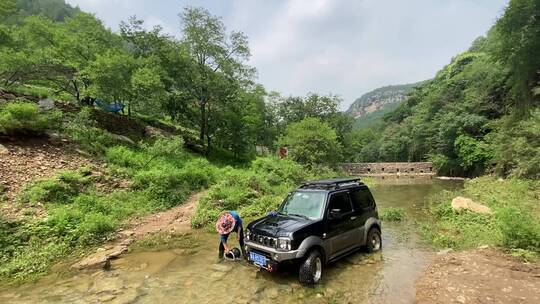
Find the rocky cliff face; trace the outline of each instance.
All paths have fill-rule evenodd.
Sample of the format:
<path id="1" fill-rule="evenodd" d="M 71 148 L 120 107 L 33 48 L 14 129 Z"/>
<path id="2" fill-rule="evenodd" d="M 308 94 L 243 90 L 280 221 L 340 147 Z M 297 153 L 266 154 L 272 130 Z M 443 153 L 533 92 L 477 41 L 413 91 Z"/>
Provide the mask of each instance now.
<path id="1" fill-rule="evenodd" d="M 398 104 L 404 101 L 407 95 L 418 83 L 413 84 L 395 85 L 382 87 L 374 90 L 363 95 L 354 101 L 346 112 L 349 113 L 358 119 L 368 114 L 379 111 L 388 106 Z"/>

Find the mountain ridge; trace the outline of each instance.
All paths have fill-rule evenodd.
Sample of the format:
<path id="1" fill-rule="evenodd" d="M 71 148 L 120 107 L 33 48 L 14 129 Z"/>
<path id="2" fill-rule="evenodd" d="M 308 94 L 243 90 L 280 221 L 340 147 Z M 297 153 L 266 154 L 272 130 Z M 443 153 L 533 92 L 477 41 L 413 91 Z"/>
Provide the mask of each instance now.
<path id="1" fill-rule="evenodd" d="M 415 83 L 393 85 L 389 85 L 377 88 L 364 94 L 353 102 L 346 111 L 357 119 L 361 118 L 367 115 L 381 110 L 390 105 L 403 102 L 406 98 L 408 93 L 415 87 L 423 82 L 417 82 Z"/>

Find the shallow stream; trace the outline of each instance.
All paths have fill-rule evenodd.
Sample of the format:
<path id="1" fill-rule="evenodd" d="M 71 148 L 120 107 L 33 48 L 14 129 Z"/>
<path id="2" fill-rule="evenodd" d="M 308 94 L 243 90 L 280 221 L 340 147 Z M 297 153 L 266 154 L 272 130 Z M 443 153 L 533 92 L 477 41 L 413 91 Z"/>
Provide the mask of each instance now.
<path id="1" fill-rule="evenodd" d="M 324 269 L 322 282 L 314 287 L 305 287 L 298 284 L 296 273 L 279 272 L 271 274 L 257 269 L 243 262 L 224 262 L 216 265 L 218 239 L 217 235 L 196 231 L 193 236 L 200 244 L 193 252 L 180 249 L 174 249 L 155 252 L 139 252 L 127 254 L 112 262 L 112 271 L 99 270 L 68 275 L 51 275 L 37 282 L 15 288 L 0 289 L 0 303 L 215 303 L 411 303 L 414 299 L 414 283 L 433 255 L 433 250 L 420 241 L 414 227 L 414 221 L 421 218 L 428 197 L 443 191 L 461 187 L 461 182 L 422 178 L 381 179 L 372 190 L 380 210 L 386 207 L 401 207 L 407 210 L 407 220 L 399 223 L 383 223 L 383 249 L 381 253 L 369 255 L 360 251 Z"/>

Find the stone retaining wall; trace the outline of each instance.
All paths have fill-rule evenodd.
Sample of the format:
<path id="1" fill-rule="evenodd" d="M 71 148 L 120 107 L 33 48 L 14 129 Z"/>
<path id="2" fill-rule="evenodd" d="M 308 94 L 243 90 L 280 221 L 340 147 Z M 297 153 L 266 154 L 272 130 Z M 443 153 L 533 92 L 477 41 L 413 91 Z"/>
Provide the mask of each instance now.
<path id="1" fill-rule="evenodd" d="M 432 163 L 428 162 L 396 162 L 394 163 L 346 163 L 342 164 L 343 169 L 351 175 L 375 175 L 396 174 L 419 175 L 437 175 Z"/>

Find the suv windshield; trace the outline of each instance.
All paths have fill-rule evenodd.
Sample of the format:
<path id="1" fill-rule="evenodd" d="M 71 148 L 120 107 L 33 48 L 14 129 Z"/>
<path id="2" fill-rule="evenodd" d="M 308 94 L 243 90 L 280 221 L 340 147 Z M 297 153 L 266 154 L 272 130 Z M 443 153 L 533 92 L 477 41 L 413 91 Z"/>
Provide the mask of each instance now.
<path id="1" fill-rule="evenodd" d="M 282 214 L 303 217 L 311 219 L 318 219 L 322 217 L 325 205 L 326 192 L 312 192 L 296 191 L 289 195 L 283 203 L 278 211 Z"/>

